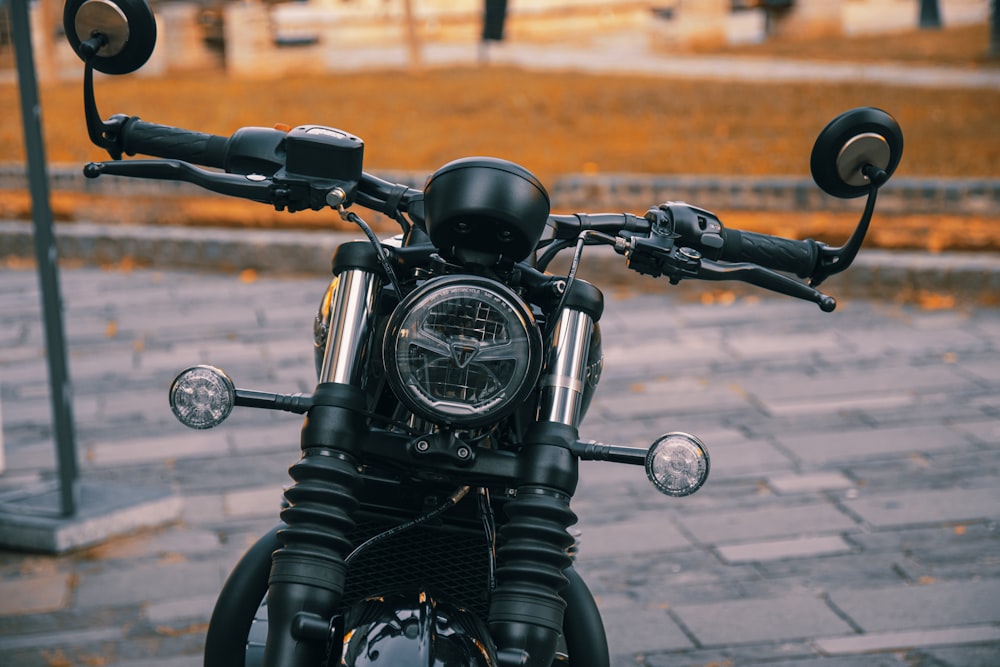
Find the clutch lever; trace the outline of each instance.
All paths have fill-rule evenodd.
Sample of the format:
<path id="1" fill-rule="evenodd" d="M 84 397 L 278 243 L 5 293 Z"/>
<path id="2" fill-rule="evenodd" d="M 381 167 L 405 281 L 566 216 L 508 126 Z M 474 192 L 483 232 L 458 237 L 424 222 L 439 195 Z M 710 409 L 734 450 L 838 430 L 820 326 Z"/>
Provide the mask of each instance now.
<path id="1" fill-rule="evenodd" d="M 88 178 L 97 178 L 103 175 L 111 175 L 159 180 L 169 180 L 187 182 L 213 192 L 271 205 L 278 211 L 287 210 L 291 212 L 309 209 L 315 210 L 341 203 L 346 195 L 336 182 L 328 182 L 272 178 L 257 174 L 241 175 L 202 169 L 190 163 L 174 159 L 133 159 L 135 160 L 94 162 L 84 165 L 84 175 Z"/>
<path id="2" fill-rule="evenodd" d="M 178 160 L 138 160 L 96 162 L 88 163 L 84 168 L 84 176 L 93 179 L 105 175 L 109 175 L 161 180 L 168 180 L 188 182 L 213 192 L 242 198 L 263 203 L 274 204 L 273 183 L 268 179 L 253 181 L 246 176 L 203 170 L 189 163 Z"/>
<path id="3" fill-rule="evenodd" d="M 816 303 L 823 312 L 832 312 L 837 304 L 833 297 L 823 294 L 813 287 L 787 276 L 751 263 L 722 264 L 702 257 L 696 278 L 703 280 L 714 281 L 735 280 L 751 284 L 778 293 Z"/>

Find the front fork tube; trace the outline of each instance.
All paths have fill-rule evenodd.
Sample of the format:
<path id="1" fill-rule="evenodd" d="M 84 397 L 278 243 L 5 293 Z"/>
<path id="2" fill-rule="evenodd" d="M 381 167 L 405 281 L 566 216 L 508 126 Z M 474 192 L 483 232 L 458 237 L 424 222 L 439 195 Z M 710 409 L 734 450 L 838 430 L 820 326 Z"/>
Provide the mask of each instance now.
<path id="1" fill-rule="evenodd" d="M 568 307 L 562 311 L 553 335 L 540 403 L 539 420 L 529 433 L 522 454 L 523 470 L 516 496 L 504 506 L 509 518 L 501 531 L 497 575 L 498 585 L 492 596 L 489 618 L 490 629 L 497 646 L 501 666 L 548 667 L 553 661 L 559 636 L 562 632 L 566 605 L 561 593 L 568 584 L 563 572 L 572 564 L 566 549 L 574 542 L 566 529 L 577 521 L 569 506 L 578 479 L 578 461 L 567 448 L 577 437 L 587 366 L 587 355 L 595 319 L 594 314 Z"/>
<path id="2" fill-rule="evenodd" d="M 288 667 L 321 664 L 328 649 L 321 637 L 309 636 L 299 628 L 330 620 L 339 610 L 346 576 L 345 558 L 353 546 L 347 536 L 355 525 L 353 516 L 359 504 L 355 493 L 360 481 L 353 449 L 367 431 L 365 395 L 360 382 L 361 366 L 375 308 L 375 298 L 380 287 L 377 259 L 367 243 L 342 245 L 334 257 L 334 281 L 327 332 L 326 349 L 312 407 L 308 411 L 301 435 L 302 457 L 289 470 L 294 483 L 285 492 L 286 507 L 280 515 L 286 527 L 278 532 L 279 547 L 273 554 L 268 586 L 268 633 L 264 667 Z"/>

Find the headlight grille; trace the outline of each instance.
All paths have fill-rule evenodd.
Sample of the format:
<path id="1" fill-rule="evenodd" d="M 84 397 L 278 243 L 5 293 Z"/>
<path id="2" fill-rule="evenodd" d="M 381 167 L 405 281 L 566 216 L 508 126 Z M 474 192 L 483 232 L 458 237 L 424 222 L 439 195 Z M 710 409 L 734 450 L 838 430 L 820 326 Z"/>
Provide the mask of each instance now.
<path id="1" fill-rule="evenodd" d="M 480 425 L 501 417 L 525 397 L 537 380 L 540 364 L 540 334 L 531 314 L 516 295 L 502 284 L 490 280 L 465 276 L 433 280 L 405 299 L 393 312 L 382 348 L 388 378 L 396 396 L 416 413 L 436 423 L 450 425 Z"/>

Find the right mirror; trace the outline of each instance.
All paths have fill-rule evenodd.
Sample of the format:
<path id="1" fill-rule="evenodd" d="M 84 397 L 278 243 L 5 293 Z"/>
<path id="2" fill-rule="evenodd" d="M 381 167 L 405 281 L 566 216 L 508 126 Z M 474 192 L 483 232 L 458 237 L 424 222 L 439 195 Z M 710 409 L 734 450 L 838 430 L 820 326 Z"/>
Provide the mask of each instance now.
<path id="1" fill-rule="evenodd" d="M 861 107 L 842 113 L 830 122 L 819 135 L 812 150 L 810 165 L 813 179 L 824 192 L 839 198 L 855 198 L 868 193 L 871 185 L 870 176 L 873 172 L 885 172 L 879 176 L 882 183 L 894 172 L 899 163 L 903 148 L 903 138 L 899 125 L 892 116 L 882 110 L 870 107 Z"/>
<path id="2" fill-rule="evenodd" d="M 151 9 L 145 0 L 68 0 L 64 8 L 63 25 L 67 39 L 78 56 L 86 62 L 90 62 L 95 70 L 108 74 L 127 74 L 140 68 L 152 54 L 156 39 L 156 23 Z"/>

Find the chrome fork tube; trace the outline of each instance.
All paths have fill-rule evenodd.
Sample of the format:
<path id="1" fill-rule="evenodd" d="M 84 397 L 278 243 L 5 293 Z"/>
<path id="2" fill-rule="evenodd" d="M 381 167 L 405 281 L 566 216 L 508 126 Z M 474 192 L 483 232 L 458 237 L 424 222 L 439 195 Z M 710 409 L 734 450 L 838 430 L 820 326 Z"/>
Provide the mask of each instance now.
<path id="1" fill-rule="evenodd" d="M 559 423 L 575 427 L 579 426 L 587 370 L 588 354 L 593 327 L 593 318 L 586 313 L 572 308 L 563 308 L 555 328 L 549 353 L 548 374 L 543 380 L 540 403 L 539 420 Z"/>
<path id="2" fill-rule="evenodd" d="M 294 483 L 284 491 L 286 503 L 280 515 L 285 525 L 277 533 L 279 548 L 273 552 L 268 583 L 268 628 L 263 667 L 286 667 L 323 664 L 328 652 L 326 631 L 320 639 L 302 630 L 302 618 L 326 628 L 341 607 L 347 572 L 346 558 L 353 547 L 354 516 L 359 506 L 357 491 L 361 484 L 358 462 L 362 443 L 368 431 L 362 369 L 372 332 L 380 266 L 374 250 L 366 241 L 342 244 L 333 256 L 335 279 L 331 284 L 324 357 L 317 386 L 300 435 L 302 456 L 288 471 Z"/>
<path id="3" fill-rule="evenodd" d="M 324 355 L 318 378 L 320 383 L 359 384 L 361 379 L 362 362 L 370 333 L 376 298 L 380 282 L 376 274 L 358 269 L 343 270 L 334 280 L 327 324 L 327 337 Z"/>

